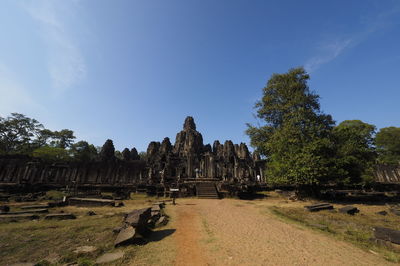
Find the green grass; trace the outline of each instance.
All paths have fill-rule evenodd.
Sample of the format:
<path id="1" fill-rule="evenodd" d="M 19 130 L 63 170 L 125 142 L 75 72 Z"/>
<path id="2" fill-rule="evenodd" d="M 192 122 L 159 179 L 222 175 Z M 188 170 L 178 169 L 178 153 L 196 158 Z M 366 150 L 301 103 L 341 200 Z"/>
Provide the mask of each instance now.
<path id="1" fill-rule="evenodd" d="M 400 262 L 400 252 L 377 244 L 371 240 L 373 237 L 372 227 L 376 226 L 383 226 L 395 229 L 399 229 L 399 221 L 398 217 L 390 216 L 384 218 L 377 215 L 372 212 L 357 214 L 353 216 L 332 211 L 309 212 L 299 207 L 283 207 L 272 206 L 269 210 L 274 214 L 284 220 L 304 226 L 331 236 L 341 240 L 349 242 L 367 251 L 371 250 L 382 255 L 386 260 L 393 262 Z"/>

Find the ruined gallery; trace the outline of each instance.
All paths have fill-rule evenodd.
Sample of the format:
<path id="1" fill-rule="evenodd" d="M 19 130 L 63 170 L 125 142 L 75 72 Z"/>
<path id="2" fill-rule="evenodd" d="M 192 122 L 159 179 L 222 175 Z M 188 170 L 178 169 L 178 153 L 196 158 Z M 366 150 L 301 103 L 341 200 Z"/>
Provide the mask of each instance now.
<path id="1" fill-rule="evenodd" d="M 84 163 L 70 162 L 48 163 L 27 157 L 6 157 L 0 158 L 0 182 L 4 185 L 23 187 L 27 189 L 43 187 L 64 187 L 68 186 L 92 188 L 97 187 L 122 188 L 160 190 L 174 186 L 186 187 L 189 195 L 195 193 L 194 184 L 201 182 L 211 182 L 220 186 L 224 184 L 250 184 L 263 181 L 263 167 L 265 163 L 257 153 L 250 153 L 245 143 L 234 144 L 229 139 L 222 144 L 217 140 L 212 145 L 208 144 L 204 145 L 201 133 L 196 130 L 196 125 L 192 117 L 187 117 L 184 122 L 183 129 L 177 134 L 174 146 L 167 137 L 161 142 L 152 142 L 148 145 L 146 159 L 141 159 L 137 154 L 136 149 L 132 149 L 132 155 L 129 160 L 119 160 L 112 154 L 108 157 L 103 157 L 99 160 Z M 189 192 L 191 186 L 193 193 Z"/>

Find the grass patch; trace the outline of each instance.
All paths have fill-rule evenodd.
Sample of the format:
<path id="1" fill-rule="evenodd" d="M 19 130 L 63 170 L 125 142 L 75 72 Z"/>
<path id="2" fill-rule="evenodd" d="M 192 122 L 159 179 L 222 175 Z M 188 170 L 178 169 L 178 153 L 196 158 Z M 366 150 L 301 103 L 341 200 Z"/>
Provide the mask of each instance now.
<path id="1" fill-rule="evenodd" d="M 9 265 L 14 263 L 27 262 L 38 263 L 38 265 L 59 265 L 71 263 L 75 263 L 79 265 L 94 265 L 95 258 L 104 253 L 114 251 L 114 242 L 116 235 L 112 232 L 113 228 L 120 226 L 123 220 L 123 214 L 133 210 L 145 207 L 150 207 L 152 202 L 162 200 L 162 198 L 139 196 L 135 194 L 132 200 L 124 200 L 125 206 L 120 208 L 108 207 L 77 207 L 71 206 L 49 209 L 50 213 L 58 213 L 62 211 L 75 214 L 78 218 L 74 220 L 64 220 L 60 221 L 52 220 L 44 220 L 42 215 L 41 219 L 37 221 L 25 221 L 10 223 L 0 222 L 0 249 L 1 265 Z M 125 251 L 127 259 L 131 259 L 138 254 L 143 255 L 143 260 L 150 259 L 154 257 L 158 257 L 157 253 L 148 252 L 153 248 L 157 251 L 162 244 L 158 241 L 142 246 L 129 246 L 121 248 Z M 87 255 L 76 254 L 72 251 L 81 246 L 95 246 L 97 251 Z M 55 254 L 58 259 L 50 264 L 46 264 L 50 259 Z M 97 215 L 91 216 L 86 215 L 89 210 L 93 210 Z M 11 203 L 12 208 L 16 208 L 22 203 Z M 29 204 L 38 204 L 30 202 Z M 127 265 L 123 263 L 120 265 Z"/>
<path id="2" fill-rule="evenodd" d="M 47 191 L 45 195 L 45 199 L 52 200 L 62 200 L 65 195 L 66 197 L 66 193 L 62 192 L 63 191 L 53 190 L 49 190 L 51 191 Z"/>
<path id="3" fill-rule="evenodd" d="M 286 221 L 298 224 L 326 234 L 351 243 L 367 251 L 371 250 L 382 255 L 386 260 L 393 262 L 400 262 L 400 252 L 377 244 L 371 240 L 373 237 L 372 227 L 376 226 L 383 226 L 399 230 L 398 217 L 390 216 L 385 217 L 379 216 L 373 212 L 369 211 L 362 212 L 353 216 L 332 211 L 309 212 L 299 207 L 281 207 L 273 206 L 268 209 L 275 215 Z"/>
<path id="4" fill-rule="evenodd" d="M 214 242 L 215 242 L 216 239 L 213 232 L 210 227 L 206 219 L 203 218 L 202 221 L 203 226 L 206 233 L 207 233 L 207 237 L 205 241 L 208 244 Z"/>

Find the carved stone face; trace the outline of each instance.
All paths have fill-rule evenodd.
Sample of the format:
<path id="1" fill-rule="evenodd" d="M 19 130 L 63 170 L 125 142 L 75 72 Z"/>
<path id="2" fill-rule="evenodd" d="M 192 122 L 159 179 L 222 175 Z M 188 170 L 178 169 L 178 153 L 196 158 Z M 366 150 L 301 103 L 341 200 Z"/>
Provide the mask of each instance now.
<path id="1" fill-rule="evenodd" d="M 196 127 L 193 117 L 189 116 L 187 117 L 186 117 L 183 128 L 184 130 L 188 130 L 193 129 L 191 130 L 196 130 Z"/>

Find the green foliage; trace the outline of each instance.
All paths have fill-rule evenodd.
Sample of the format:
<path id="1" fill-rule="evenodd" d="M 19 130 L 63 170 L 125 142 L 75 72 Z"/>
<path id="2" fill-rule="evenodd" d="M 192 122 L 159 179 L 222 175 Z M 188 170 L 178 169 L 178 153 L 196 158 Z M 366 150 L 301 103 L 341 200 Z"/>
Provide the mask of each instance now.
<path id="1" fill-rule="evenodd" d="M 331 133 L 334 123 L 330 115 L 325 115 L 320 111 L 319 96 L 309 90 L 307 83 L 309 76 L 303 68 L 295 68 L 284 74 L 273 74 L 263 91 L 262 100 L 256 103 L 257 116 L 264 121 L 265 125 L 258 127 L 249 125 L 246 133 L 250 136 L 252 145 L 259 152 L 266 157 L 268 162 L 266 175 L 270 182 L 281 184 L 292 184 L 297 186 L 308 185 L 315 185 L 330 181 L 335 169 L 333 160 L 335 149 Z"/>
<path id="2" fill-rule="evenodd" d="M 37 120 L 29 118 L 22 114 L 16 113 L 11 113 L 11 115 L 5 118 L 0 117 L 0 147 L 1 153 L 6 154 L 28 154 L 37 146 L 35 139 L 40 133 L 44 126 L 37 121 Z"/>
<path id="3" fill-rule="evenodd" d="M 64 149 L 71 146 L 73 142 L 73 141 L 76 137 L 73 135 L 73 131 L 72 130 L 64 129 L 60 131 L 54 131 L 53 134 L 52 139 L 53 137 L 52 145 L 56 147 L 62 148 Z"/>
<path id="4" fill-rule="evenodd" d="M 48 146 L 44 146 L 37 149 L 33 151 L 32 156 L 33 154 L 33 157 L 39 158 L 45 161 L 67 161 L 71 160 L 71 156 L 68 150 L 66 150 L 62 148 Z"/>
<path id="5" fill-rule="evenodd" d="M 78 161 L 79 161 L 85 162 L 94 160 L 98 157 L 97 151 L 95 146 L 85 141 L 79 141 L 71 146 L 71 151 L 73 155 L 74 158 Z"/>
<path id="6" fill-rule="evenodd" d="M 339 182 L 350 184 L 365 182 L 373 179 L 373 169 L 376 159 L 376 154 L 374 146 L 374 142 L 375 126 L 363 122 L 359 120 L 347 120 L 344 121 L 334 128 L 333 133 L 335 138 L 337 153 L 336 157 L 337 159 L 337 167 L 339 170 Z"/>
<path id="7" fill-rule="evenodd" d="M 5 118 L 0 117 L 0 155 L 19 154 L 29 155 L 49 161 L 70 160 L 73 158 L 78 161 L 88 161 L 96 159 L 98 153 L 96 147 L 84 141 L 73 144 L 75 138 L 73 130 L 63 129 L 59 131 L 53 131 L 46 128 L 36 120 L 19 113 L 13 113 Z"/>
<path id="8" fill-rule="evenodd" d="M 396 127 L 387 127 L 381 129 L 376 135 L 376 145 L 379 156 L 378 158 L 379 162 L 385 164 L 398 165 L 400 162 L 400 128 Z"/>

